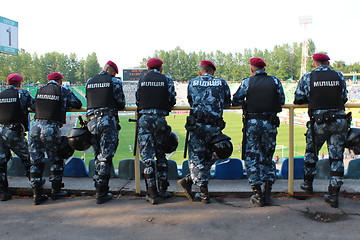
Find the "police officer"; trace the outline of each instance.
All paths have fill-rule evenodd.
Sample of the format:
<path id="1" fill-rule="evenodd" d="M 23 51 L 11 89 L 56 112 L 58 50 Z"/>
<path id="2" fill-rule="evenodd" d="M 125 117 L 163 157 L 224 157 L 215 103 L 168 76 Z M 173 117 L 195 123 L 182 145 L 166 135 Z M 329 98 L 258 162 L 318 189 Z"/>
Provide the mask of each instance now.
<path id="1" fill-rule="evenodd" d="M 243 134 L 243 155 L 247 172 L 248 179 L 254 194 L 251 198 L 251 202 L 258 206 L 270 205 L 271 190 L 275 179 L 276 173 L 275 164 L 272 160 L 276 145 L 277 128 L 280 122 L 277 113 L 282 111 L 282 106 L 285 102 L 285 97 L 282 85 L 280 81 L 277 77 L 267 75 L 265 68 L 266 64 L 262 58 L 252 58 L 250 61 L 250 69 L 252 76 L 243 80 L 239 88 L 233 97 L 233 106 L 243 105 L 243 115 L 244 119 Z M 264 189 L 262 193 L 261 186 L 264 182 Z"/>
<path id="2" fill-rule="evenodd" d="M 69 196 L 68 191 L 60 191 L 63 186 L 62 180 L 64 161 L 59 154 L 62 138 L 60 129 L 66 121 L 66 109 L 73 108 L 79 109 L 82 105 L 81 101 L 67 88 L 61 86 L 63 77 L 59 72 L 53 72 L 48 75 L 48 83 L 37 91 L 35 99 L 35 120 L 31 127 L 29 142 L 29 148 L 31 164 L 30 175 L 30 181 L 33 189 L 35 206 L 49 199 L 43 192 L 43 186 L 44 182 L 43 177 L 45 152 L 49 161 L 51 173 L 49 178 L 51 183 L 51 197 L 54 201 L 59 198 Z"/>
<path id="3" fill-rule="evenodd" d="M 300 187 L 305 191 L 311 193 L 313 190 L 313 180 L 316 173 L 316 164 L 318 160 L 318 154 L 325 141 L 327 142 L 330 162 L 330 183 L 328 189 L 329 194 L 325 196 L 325 201 L 335 208 L 338 208 L 338 195 L 342 182 L 344 171 L 343 156 L 346 138 L 349 125 L 348 122 L 350 120 L 346 114 L 344 105 L 348 100 L 347 96 L 346 83 L 341 73 L 330 69 L 329 62 L 330 58 L 325 54 L 321 53 L 313 54 L 313 66 L 315 70 L 304 74 L 298 84 L 295 94 L 294 104 L 309 104 L 308 109 L 310 120 L 307 124 L 308 129 L 306 133 L 306 150 L 304 158 L 304 181 Z"/>
<path id="4" fill-rule="evenodd" d="M 140 155 L 145 165 L 143 172 L 147 189 L 146 200 L 153 204 L 159 203 L 158 197 L 165 198 L 170 197 L 170 193 L 166 191 L 169 185 L 168 178 L 168 163 L 162 145 L 166 144 L 167 136 L 169 136 L 171 129 L 167 124 L 165 117 L 169 115 L 169 113 L 176 102 L 176 94 L 172 78 L 166 75 L 162 74 L 163 68 L 162 69 L 163 61 L 157 58 L 152 58 L 147 61 L 148 73 L 139 80 L 136 93 L 136 103 L 138 107 L 139 118 L 138 119 L 138 139 Z M 156 178 L 158 185 L 156 184 Z"/>
<path id="5" fill-rule="evenodd" d="M 35 102 L 28 92 L 28 91 L 21 89 L 21 85 L 23 78 L 19 73 L 14 73 L 7 76 L 7 83 L 8 87 L 0 93 L 0 136 L 1 134 L 0 143 L 0 187 L 1 201 L 6 201 L 12 198 L 8 189 L 7 172 L 7 163 L 11 157 L 10 149 L 19 157 L 23 163 L 26 171 L 26 176 L 29 177 L 30 164 L 27 140 L 25 138 L 25 132 L 28 131 L 28 108 Z"/>
<path id="6" fill-rule="evenodd" d="M 199 78 L 190 79 L 188 87 L 188 101 L 191 108 L 186 127 L 189 132 L 190 137 L 188 145 L 189 149 L 189 163 L 190 175 L 178 181 L 179 186 L 185 190 L 186 197 L 190 200 L 200 201 L 206 204 L 210 203 L 210 198 L 208 190 L 208 183 L 210 175 L 210 170 L 212 165 L 219 158 L 213 152 L 210 147 L 210 143 L 213 138 L 221 134 L 221 130 L 225 127 L 225 123 L 222 118 L 224 108 L 231 106 L 231 96 L 229 87 L 225 80 L 213 76 L 216 70 L 215 65 L 210 61 L 203 60 L 200 64 Z M 200 188 L 200 192 L 196 193 L 194 198 L 191 191 L 192 184 L 196 185 Z"/>
<path id="7" fill-rule="evenodd" d="M 100 73 L 89 79 L 86 85 L 87 111 L 88 125 L 89 130 L 92 134 L 92 145 L 94 149 L 95 161 L 95 172 L 94 179 L 95 183 L 97 204 L 101 204 L 112 199 L 112 195 L 109 191 L 109 182 L 112 164 L 112 160 L 116 152 L 119 140 L 118 137 L 120 129 L 118 114 L 118 111 L 123 109 L 125 106 L 125 97 L 123 91 L 121 80 L 115 77 L 118 72 L 118 67 L 114 62 L 108 61 Z"/>

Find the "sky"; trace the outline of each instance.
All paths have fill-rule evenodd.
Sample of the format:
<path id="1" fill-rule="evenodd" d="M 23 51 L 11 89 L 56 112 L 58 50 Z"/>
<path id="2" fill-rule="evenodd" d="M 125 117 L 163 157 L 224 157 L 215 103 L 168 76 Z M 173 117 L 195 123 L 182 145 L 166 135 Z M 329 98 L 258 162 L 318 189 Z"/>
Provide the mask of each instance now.
<path id="1" fill-rule="evenodd" d="M 186 52 L 209 52 L 219 50 L 225 53 L 243 52 L 245 48 L 251 49 L 272 50 L 275 45 L 290 44 L 296 42 L 300 43 L 306 38 L 312 38 L 318 50 L 327 52 L 332 61 L 342 60 L 349 64 L 360 61 L 359 34 L 358 30 L 360 22 L 360 0 L 329 0 L 325 1 L 303 0 L 219 0 L 209 0 L 205 1 L 191 0 L 174 1 L 170 0 L 109 0 L 105 1 L 85 0 L 63 0 L 59 1 L 47 0 L 0 0 L 0 16 L 13 20 L 18 22 L 18 47 L 32 53 L 42 54 L 54 51 L 65 54 L 76 53 L 79 60 L 95 51 L 101 66 L 109 60 L 115 61 L 120 69 L 137 67 L 143 58 L 152 57 L 156 50 L 173 50 L 178 46 Z M 299 24 L 300 16 L 311 16 L 313 22 L 306 29 Z"/>

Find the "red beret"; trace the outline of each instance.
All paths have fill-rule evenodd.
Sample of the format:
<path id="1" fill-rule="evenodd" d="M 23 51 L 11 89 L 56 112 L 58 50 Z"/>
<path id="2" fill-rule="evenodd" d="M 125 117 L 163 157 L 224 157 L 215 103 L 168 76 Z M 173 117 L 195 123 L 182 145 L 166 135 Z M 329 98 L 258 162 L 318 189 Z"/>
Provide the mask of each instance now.
<path id="1" fill-rule="evenodd" d="M 113 62 L 109 60 L 107 63 L 107 65 L 112 66 L 114 69 L 116 73 L 118 73 L 118 69 L 117 65 Z"/>
<path id="2" fill-rule="evenodd" d="M 59 80 L 63 79 L 63 75 L 57 72 L 52 72 L 54 73 L 51 73 L 47 76 L 48 80 Z"/>
<path id="3" fill-rule="evenodd" d="M 22 75 L 21 75 L 17 73 L 14 73 L 7 76 L 7 83 L 10 84 L 18 83 L 22 82 L 23 78 Z"/>
<path id="4" fill-rule="evenodd" d="M 203 60 L 202 60 L 200 64 L 200 66 L 209 66 L 213 68 L 214 70 L 215 71 L 216 71 L 216 67 L 215 66 L 211 61 Z"/>
<path id="5" fill-rule="evenodd" d="M 328 55 L 322 53 L 318 53 L 313 55 L 313 59 L 314 61 L 323 62 L 330 60 L 330 57 L 329 59 Z"/>
<path id="6" fill-rule="evenodd" d="M 154 68 L 161 67 L 163 63 L 163 61 L 157 58 L 152 58 L 148 60 L 147 65 L 150 68 Z"/>
<path id="7" fill-rule="evenodd" d="M 265 67 L 266 65 L 266 64 L 263 59 L 259 58 L 251 58 L 250 61 L 250 65 L 258 67 Z"/>

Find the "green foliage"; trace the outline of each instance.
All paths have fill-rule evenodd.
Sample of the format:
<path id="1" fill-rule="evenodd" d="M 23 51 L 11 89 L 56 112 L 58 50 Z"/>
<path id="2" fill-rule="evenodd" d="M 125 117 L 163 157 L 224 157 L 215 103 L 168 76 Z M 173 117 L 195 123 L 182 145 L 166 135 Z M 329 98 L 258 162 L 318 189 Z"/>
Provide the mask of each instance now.
<path id="1" fill-rule="evenodd" d="M 250 58 L 257 57 L 263 58 L 268 65 L 266 69 L 270 75 L 274 75 L 283 80 L 300 78 L 300 73 L 302 53 L 302 44 L 294 43 L 292 46 L 288 44 L 278 45 L 275 46 L 272 51 L 266 49 L 263 51 L 259 49 L 244 49 L 244 53 L 224 53 L 220 51 L 205 53 L 201 51 L 197 53 L 193 52 L 189 53 L 185 53 L 180 47 L 177 47 L 173 50 L 168 51 L 160 50 L 155 51 L 152 57 L 156 57 L 162 59 L 164 62 L 163 68 L 165 73 L 173 77 L 174 81 L 187 81 L 194 77 L 198 76 L 198 67 L 201 60 L 208 60 L 213 61 L 217 68 L 216 75 L 218 77 L 226 79 L 228 81 L 240 81 L 244 78 L 250 76 L 249 63 Z M 315 52 L 315 45 L 312 40 L 308 40 L 309 49 L 308 54 L 308 63 L 307 70 L 311 70 L 311 57 Z M 142 59 L 141 67 L 146 67 L 146 62 L 150 57 Z"/>
<path id="2" fill-rule="evenodd" d="M 302 43 L 277 45 L 271 50 L 250 49 L 246 49 L 242 52 L 225 53 L 218 51 L 207 53 L 201 51 L 187 53 L 178 46 L 173 50 L 168 51 L 160 50 L 155 51 L 152 57 L 156 57 L 162 59 L 165 63 L 163 66 L 165 74 L 169 75 L 176 81 L 187 81 L 198 76 L 199 64 L 202 60 L 209 60 L 214 62 L 217 67 L 216 76 L 224 79 L 228 81 L 240 82 L 242 79 L 250 76 L 249 63 L 249 59 L 253 57 L 258 57 L 263 58 L 268 65 L 266 69 L 270 75 L 274 75 L 283 80 L 293 79 L 295 80 L 300 78 L 300 72 L 302 53 Z M 16 72 L 23 75 L 26 83 L 45 83 L 47 80 L 47 75 L 54 71 L 62 72 L 67 82 L 84 84 L 91 77 L 99 72 L 100 67 L 96 53 L 88 54 L 87 58 L 78 60 L 75 53 L 70 53 L 70 55 L 54 52 L 47 53 L 43 55 L 31 54 L 22 49 L 17 56 L 0 54 L 0 81 L 4 84 L 7 75 Z M 337 70 L 347 73 L 352 72 L 360 72 L 360 62 L 346 65 L 344 61 L 335 61 L 332 66 Z M 307 71 L 312 70 L 312 61 L 311 56 L 318 51 L 313 41 L 309 38 L 308 43 L 308 56 Z M 146 57 L 140 62 L 139 67 L 146 68 L 146 62 L 151 57 Z"/>
<path id="3" fill-rule="evenodd" d="M 12 55 L 0 54 L 0 80 L 5 84 L 6 75 L 16 72 L 24 76 L 24 84 L 31 83 L 47 83 L 47 75 L 52 72 L 58 72 L 62 73 L 64 77 L 64 81 L 68 81 L 72 83 L 84 83 L 89 78 L 99 72 L 100 68 L 96 54 L 96 53 L 89 54 L 86 60 L 78 60 L 75 53 L 70 53 L 70 55 L 54 52 L 46 53 L 40 56 L 36 54 L 31 54 L 22 49 L 21 48 L 18 55 L 14 56 Z"/>

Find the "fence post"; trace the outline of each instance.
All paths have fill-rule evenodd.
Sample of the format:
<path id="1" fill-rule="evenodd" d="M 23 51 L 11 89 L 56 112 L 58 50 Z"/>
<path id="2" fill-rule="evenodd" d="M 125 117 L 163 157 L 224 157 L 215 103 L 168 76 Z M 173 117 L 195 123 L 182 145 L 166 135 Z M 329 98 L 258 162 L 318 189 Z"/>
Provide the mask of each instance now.
<path id="1" fill-rule="evenodd" d="M 139 152 L 139 148 L 138 139 L 136 139 L 136 151 L 134 163 L 135 179 L 135 192 L 136 194 L 140 194 L 141 193 L 140 182 L 140 167 Z M 139 120 L 138 119 L 138 114 L 136 110 L 135 112 L 135 119 Z M 138 125 L 138 124 L 136 124 L 135 131 L 136 133 L 137 129 L 136 129 Z"/>
<path id="2" fill-rule="evenodd" d="M 289 108 L 289 150 L 288 173 L 288 193 L 290 194 L 294 194 L 294 108 L 295 107 L 291 106 Z"/>

